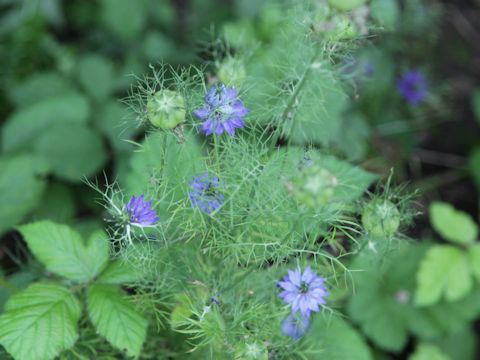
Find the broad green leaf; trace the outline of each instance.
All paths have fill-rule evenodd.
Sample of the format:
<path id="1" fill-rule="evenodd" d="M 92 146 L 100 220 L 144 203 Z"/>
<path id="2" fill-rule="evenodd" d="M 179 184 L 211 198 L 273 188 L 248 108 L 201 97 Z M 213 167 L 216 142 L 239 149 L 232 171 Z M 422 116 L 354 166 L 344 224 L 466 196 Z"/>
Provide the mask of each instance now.
<path id="1" fill-rule="evenodd" d="M 46 219 L 58 222 L 66 222 L 70 220 L 75 216 L 76 206 L 74 196 L 69 187 L 59 182 L 49 184 L 43 195 L 43 196 L 39 204 L 33 215 L 33 220 L 42 220 Z"/>
<path id="2" fill-rule="evenodd" d="M 473 284 L 470 271 L 470 267 L 468 259 L 462 251 L 455 247 L 447 245 L 436 245 L 429 249 L 421 263 L 417 276 L 417 290 L 415 298 L 416 304 L 422 306 L 426 306 L 434 304 L 439 301 L 443 294 L 448 301 L 454 301 L 459 299 L 466 295 L 471 289 Z"/>
<path id="3" fill-rule="evenodd" d="M 97 279 L 98 282 L 113 284 L 118 284 L 135 282 L 139 279 L 139 275 L 135 269 L 132 266 L 125 262 L 119 261 L 115 261 L 110 263 L 107 267 Z"/>
<path id="4" fill-rule="evenodd" d="M 472 95 L 472 109 L 476 119 L 479 124 L 480 122 L 480 89 L 478 89 L 474 91 Z"/>
<path id="5" fill-rule="evenodd" d="M 468 249 L 468 254 L 470 261 L 470 265 L 472 269 L 472 271 L 478 282 L 479 281 L 480 283 L 480 243 L 477 243 Z"/>
<path id="6" fill-rule="evenodd" d="M 398 351 L 402 349 L 408 340 L 407 322 L 408 318 L 406 315 L 408 310 L 404 304 L 397 302 L 395 296 L 391 294 L 382 293 L 382 287 L 376 287 L 360 290 L 352 297 L 349 303 L 349 312 L 355 322 L 360 323 L 363 332 L 377 344 L 381 348 L 391 351 Z"/>
<path id="7" fill-rule="evenodd" d="M 99 103 L 103 101 L 112 93 L 114 86 L 114 70 L 113 63 L 107 58 L 92 54 L 93 55 L 86 55 L 79 60 L 78 67 L 78 75 L 80 83 L 93 100 Z"/>
<path id="8" fill-rule="evenodd" d="M 40 158 L 28 155 L 21 155 L 16 157 L 6 158 L 0 157 L 0 204 L 4 204 L 0 208 L 0 234 L 18 223 L 31 211 L 38 205 L 47 182 L 42 178 L 47 171 L 48 167 L 45 161 Z"/>
<path id="9" fill-rule="evenodd" d="M 454 207 L 447 203 L 439 202 L 434 202 L 429 206 L 430 220 L 434 229 L 446 239 L 454 243 L 465 245 L 469 245 L 476 241 L 478 234 L 478 227 L 469 214 L 455 209 Z"/>
<path id="10" fill-rule="evenodd" d="M 358 7 L 366 2 L 366 0 L 328 0 L 328 3 L 332 6 L 341 10 L 343 10 L 347 11 L 352 10 L 357 7 Z"/>
<path id="11" fill-rule="evenodd" d="M 133 40 L 143 29 L 147 22 L 147 1 L 143 0 L 132 1 L 130 0 L 101 0 L 100 15 L 103 22 L 108 28 L 122 39 L 129 41 Z"/>
<path id="12" fill-rule="evenodd" d="M 396 0 L 375 0 L 371 2 L 370 8 L 372 16 L 379 24 L 384 26 L 388 30 L 393 30 L 399 17 L 400 13 L 399 5 Z"/>
<path id="13" fill-rule="evenodd" d="M 62 351 L 71 347 L 77 339 L 77 323 L 81 313 L 81 304 L 69 290 L 62 285 L 54 283 L 36 283 L 11 297 L 5 307 L 6 312 L 0 317 L 0 344 L 17 360 L 48 360 L 53 359 Z"/>
<path id="14" fill-rule="evenodd" d="M 312 354 L 307 354 L 306 358 L 314 360 L 318 359 L 339 360 L 370 360 L 372 357 L 369 347 L 360 334 L 348 323 L 337 315 L 330 316 L 325 313 L 315 317 L 310 332 L 305 335 L 305 339 L 311 344 Z"/>
<path id="15" fill-rule="evenodd" d="M 133 145 L 124 140 L 131 139 L 138 129 L 130 125 L 133 121 L 131 114 L 125 106 L 116 101 L 110 101 L 103 105 L 95 117 L 94 126 L 107 136 L 112 147 L 117 151 L 132 152 Z"/>
<path id="16" fill-rule="evenodd" d="M 99 274 L 105 267 L 109 259 L 109 245 L 106 234 L 102 231 L 95 232 L 88 238 L 86 246 L 79 234 L 68 226 L 54 223 L 50 221 L 42 221 L 20 226 L 19 231 L 23 236 L 33 254 L 45 265 L 48 270 L 69 279 L 81 282 L 89 281 Z"/>
<path id="17" fill-rule="evenodd" d="M 476 355 L 477 345 L 477 338 L 476 334 L 470 326 L 468 326 L 456 332 L 450 333 L 443 337 L 433 342 L 438 346 L 438 348 L 448 356 L 450 360 L 473 360 L 477 359 Z"/>
<path id="18" fill-rule="evenodd" d="M 48 160 L 54 174 L 61 178 L 71 181 L 78 182 L 84 177 L 88 177 L 95 174 L 102 166 L 106 159 L 103 143 L 101 136 L 90 129 L 82 125 L 68 125 L 64 124 L 53 126 L 35 139 L 34 144 L 35 152 Z"/>
<path id="19" fill-rule="evenodd" d="M 49 132 L 53 124 L 65 124 L 65 126 L 86 123 L 89 115 L 89 107 L 88 103 L 84 97 L 75 93 L 68 93 L 60 96 L 52 97 L 22 108 L 11 115 L 6 121 L 2 130 L 2 147 L 4 151 L 12 151 L 24 148 L 30 148 L 32 143 L 42 132 Z"/>
<path id="20" fill-rule="evenodd" d="M 18 84 L 12 87 L 7 94 L 10 100 L 18 106 L 24 107 L 34 103 L 42 101 L 48 98 L 61 96 L 72 91 L 72 87 L 65 77 L 56 72 L 46 72 L 42 73 L 36 73 L 29 77 L 21 83 Z"/>
<path id="21" fill-rule="evenodd" d="M 472 322 L 478 315 L 480 311 L 480 290 L 477 286 L 474 290 L 459 300 L 451 302 L 452 301 L 442 300 L 434 305 L 420 308 L 415 307 L 410 315 L 409 326 L 413 334 L 420 338 L 427 340 L 432 340 L 448 334 L 462 330 Z"/>
<path id="22" fill-rule="evenodd" d="M 426 343 L 420 343 L 417 347 L 414 354 L 413 354 L 407 359 L 412 360 L 450 360 L 450 358 L 442 352 L 439 348 L 434 345 Z"/>
<path id="23" fill-rule="evenodd" d="M 87 295 L 87 305 L 90 318 L 92 322 L 100 334 L 104 337 L 114 346 L 125 351 L 132 356 L 138 356 L 146 336 L 147 322 L 146 318 L 136 310 L 135 305 L 129 300 L 127 296 L 121 293 L 117 286 L 105 284 L 94 284 L 89 287 Z"/>

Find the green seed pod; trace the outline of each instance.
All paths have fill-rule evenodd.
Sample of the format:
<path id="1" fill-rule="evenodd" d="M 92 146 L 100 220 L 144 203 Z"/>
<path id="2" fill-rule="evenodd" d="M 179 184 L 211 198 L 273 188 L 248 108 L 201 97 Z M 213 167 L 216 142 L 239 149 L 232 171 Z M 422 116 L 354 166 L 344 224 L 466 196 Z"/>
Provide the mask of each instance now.
<path id="1" fill-rule="evenodd" d="M 294 197 L 297 201 L 303 203 L 309 207 L 319 207 L 325 204 L 334 194 L 334 190 L 338 183 L 336 178 L 327 170 L 316 165 L 312 165 L 304 169 L 298 174 L 293 183 Z"/>
<path id="2" fill-rule="evenodd" d="M 382 199 L 375 199 L 368 203 L 363 212 L 362 217 L 362 223 L 365 229 L 372 235 L 378 237 L 388 237 L 394 234 L 397 230 L 400 224 L 400 214 L 396 206 L 391 201 Z"/>
<path id="3" fill-rule="evenodd" d="M 177 92 L 169 90 L 160 90 L 153 95 L 149 100 L 147 104 L 147 113 L 149 121 L 155 126 L 164 129 L 172 129 L 174 128 L 185 119 L 186 111 L 183 97 Z"/>
<path id="4" fill-rule="evenodd" d="M 246 71 L 241 61 L 232 57 L 227 57 L 220 65 L 218 71 L 218 77 L 221 82 L 230 85 L 237 86 L 242 83 L 246 76 Z"/>

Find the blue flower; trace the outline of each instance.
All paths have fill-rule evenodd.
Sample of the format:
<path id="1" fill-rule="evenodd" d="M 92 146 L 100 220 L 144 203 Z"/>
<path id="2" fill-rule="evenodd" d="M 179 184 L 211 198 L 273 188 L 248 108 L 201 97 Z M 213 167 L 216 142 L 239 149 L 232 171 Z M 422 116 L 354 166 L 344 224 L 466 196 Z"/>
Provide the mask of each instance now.
<path id="1" fill-rule="evenodd" d="M 214 210 L 218 208 L 223 202 L 224 198 L 222 194 L 216 192 L 215 188 L 219 187 L 220 181 L 218 177 L 211 177 L 206 171 L 203 176 L 194 177 L 192 181 L 189 183 L 192 189 L 189 193 L 190 200 L 192 201 L 192 207 L 199 207 L 203 211 L 205 211 L 209 214 Z"/>
<path id="2" fill-rule="evenodd" d="M 290 314 L 286 320 L 282 324 L 281 332 L 285 335 L 293 337 L 295 342 L 305 334 L 310 324 L 308 316 L 301 316 L 297 318 L 294 314 Z"/>
<path id="3" fill-rule="evenodd" d="M 313 274 L 309 265 L 302 274 L 298 268 L 294 271 L 288 270 L 289 277 L 284 276 L 284 279 L 278 283 L 285 291 L 279 294 L 278 296 L 283 298 L 285 303 L 292 303 L 292 314 L 299 310 L 303 316 L 310 317 L 310 311 L 318 312 L 319 310 L 318 304 L 326 304 L 324 297 L 328 295 L 328 293 L 323 285 L 325 278 L 317 277 L 316 273 Z"/>
<path id="4" fill-rule="evenodd" d="M 194 111 L 194 114 L 202 119 L 206 119 L 202 127 L 207 136 L 212 134 L 215 126 L 215 135 L 221 135 L 224 130 L 231 135 L 235 135 L 235 128 L 243 128 L 244 123 L 242 117 L 249 113 L 249 109 L 243 107 L 242 102 L 238 98 L 235 88 L 226 88 L 223 84 L 219 87 L 214 86 L 210 89 L 205 96 L 205 103 L 204 107 L 198 110 Z"/>
<path id="5" fill-rule="evenodd" d="M 144 199 L 144 195 L 142 195 L 137 199 L 134 195 L 128 204 L 127 203 L 126 209 L 128 213 L 130 218 L 130 222 L 132 225 L 147 226 L 152 225 L 161 218 L 156 217 L 156 211 L 151 209 L 151 201 L 146 202 L 142 199 Z"/>
<path id="6" fill-rule="evenodd" d="M 428 88 L 427 82 L 425 76 L 420 72 L 416 70 L 411 70 L 401 78 L 397 82 L 397 87 L 404 98 L 406 100 L 410 103 L 416 105 L 423 101 L 427 94 Z"/>

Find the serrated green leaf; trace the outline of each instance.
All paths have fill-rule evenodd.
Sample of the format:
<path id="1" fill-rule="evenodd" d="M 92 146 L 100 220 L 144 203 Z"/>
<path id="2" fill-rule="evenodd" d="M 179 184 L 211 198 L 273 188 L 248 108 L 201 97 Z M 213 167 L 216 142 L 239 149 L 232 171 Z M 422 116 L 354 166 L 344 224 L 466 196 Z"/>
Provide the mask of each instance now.
<path id="1" fill-rule="evenodd" d="M 101 18 L 103 22 L 110 30 L 123 39 L 128 41 L 132 40 L 140 33 L 147 22 L 147 2 L 144 0 L 138 0 L 134 2 L 127 0 L 101 0 Z"/>
<path id="2" fill-rule="evenodd" d="M 135 309 L 135 305 L 127 299 L 125 295 L 121 293 L 117 286 L 104 284 L 94 284 L 89 287 L 87 295 L 87 305 L 90 318 L 92 322 L 100 334 L 104 337 L 114 346 L 127 352 L 130 356 L 138 356 L 146 336 L 147 322 L 146 318 Z"/>
<path id="3" fill-rule="evenodd" d="M 53 359 L 62 351 L 71 347 L 77 339 L 77 323 L 81 313 L 81 304 L 64 286 L 54 283 L 37 283 L 11 297 L 6 305 L 6 311 L 0 318 L 0 342 L 11 355 L 17 360 L 48 360 Z"/>
<path id="4" fill-rule="evenodd" d="M 454 207 L 447 203 L 439 202 L 434 202 L 429 206 L 430 220 L 435 230 L 442 235 L 445 239 L 457 244 L 467 245 L 472 244 L 476 239 L 478 235 L 478 227 L 469 214 L 455 209 Z"/>
<path id="5" fill-rule="evenodd" d="M 40 206 L 37 207 L 32 217 L 34 221 L 41 220 L 51 220 L 57 222 L 67 222 L 74 217 L 76 209 L 75 199 L 69 187 L 61 183 L 54 182 L 49 184 L 40 201 Z"/>
<path id="6" fill-rule="evenodd" d="M 420 343 L 417 347 L 414 354 L 413 354 L 407 359 L 412 360 L 450 360 L 450 358 L 442 352 L 439 348 L 432 344 L 424 343 Z"/>
<path id="7" fill-rule="evenodd" d="M 101 136 L 90 129 L 82 125 L 69 125 L 64 124 L 52 126 L 49 130 L 36 138 L 33 144 L 35 152 L 48 160 L 54 174 L 61 178 L 71 181 L 77 182 L 81 181 L 82 177 L 88 177 L 96 173 L 105 162 L 106 157 Z"/>
<path id="8" fill-rule="evenodd" d="M 390 30 L 394 29 L 400 14 L 400 10 L 398 4 L 395 0 L 375 0 L 371 2 L 370 8 L 372 16 L 379 24 L 383 25 L 386 29 Z"/>
<path id="9" fill-rule="evenodd" d="M 80 83 L 93 100 L 97 102 L 102 102 L 112 93 L 114 86 L 114 70 L 113 63 L 107 58 L 93 54 L 82 57 L 79 61 L 78 66 L 78 78 Z"/>
<path id="10" fill-rule="evenodd" d="M 415 298 L 416 305 L 425 306 L 434 304 L 439 301 L 443 293 L 448 301 L 454 301 L 459 299 L 466 295 L 471 289 L 473 284 L 470 272 L 469 262 L 466 256 L 462 251 L 455 247 L 447 245 L 436 245 L 429 249 L 421 263 L 417 276 L 417 290 Z"/>
<path id="11" fill-rule="evenodd" d="M 133 282 L 137 281 L 139 279 L 139 275 L 135 269 L 127 263 L 118 260 L 109 264 L 107 267 L 97 279 L 98 282 L 113 284 L 117 284 Z"/>
<path id="12" fill-rule="evenodd" d="M 360 6 L 366 2 L 366 0 L 328 0 L 328 3 L 332 6 L 341 10 L 348 11 Z"/>
<path id="13" fill-rule="evenodd" d="M 477 280 L 478 281 L 480 282 L 480 243 L 477 243 L 468 249 L 468 254 L 470 261 L 470 265 L 472 269 L 473 273 Z"/>
<path id="14" fill-rule="evenodd" d="M 47 98 L 56 97 L 73 91 L 72 87 L 65 77 L 56 72 L 46 72 L 42 73 L 36 73 L 26 79 L 21 83 L 14 86 L 8 91 L 7 95 L 12 102 L 19 106 L 24 107 L 34 103 L 42 101 Z"/>
<path id="15" fill-rule="evenodd" d="M 89 107 L 88 103 L 84 97 L 75 93 L 69 93 L 44 100 L 25 107 L 11 115 L 6 121 L 2 130 L 2 149 L 5 151 L 13 151 L 22 148 L 30 148 L 32 141 L 38 137 L 38 135 L 45 131 L 49 131 L 52 124 L 62 124 L 69 125 L 86 123 L 89 115 Z"/>
<path id="16" fill-rule="evenodd" d="M 138 129 L 133 126 L 129 126 L 129 120 L 131 120 L 128 109 L 117 101 L 111 101 L 103 105 L 95 118 L 94 126 L 107 136 L 113 148 L 117 151 L 126 151 L 131 152 L 133 148 L 132 144 L 128 143 L 125 139 L 131 139 Z"/>
<path id="17" fill-rule="evenodd" d="M 79 234 L 68 226 L 54 223 L 50 221 L 41 221 L 19 227 L 19 231 L 23 236 L 33 254 L 45 265 L 47 269 L 59 275 L 75 281 L 84 282 L 91 280 L 101 272 L 107 264 L 109 259 L 109 247 L 107 235 L 102 231 L 95 232 L 88 238 L 86 246 Z"/>
<path id="18" fill-rule="evenodd" d="M 312 325 L 311 331 L 305 335 L 305 340 L 312 342 L 312 354 L 307 354 L 306 358 L 314 360 L 319 358 L 333 360 L 371 360 L 372 356 L 369 347 L 359 333 L 344 320 L 337 316 L 324 314 L 315 318 Z"/>
<path id="19" fill-rule="evenodd" d="M 450 333 L 434 342 L 438 347 L 443 352 L 448 355 L 451 360 L 473 360 L 477 359 L 475 355 L 476 355 L 477 341 L 476 333 L 468 326 L 458 331 Z"/>
<path id="20" fill-rule="evenodd" d="M 46 162 L 42 159 L 35 156 L 27 155 L 21 155 L 16 157 L 6 158 L 0 158 L 0 203 L 4 205 L 0 207 L 0 234 L 19 223 L 25 216 L 37 206 L 41 198 L 43 192 L 46 186 L 46 182 L 43 177 L 48 169 Z"/>
<path id="21" fill-rule="evenodd" d="M 406 343 L 408 338 L 407 323 L 407 315 L 408 309 L 397 302 L 393 296 L 386 296 L 389 294 L 382 294 L 381 289 L 378 288 L 370 291 L 368 290 L 360 291 L 353 296 L 349 303 L 349 312 L 353 320 L 360 323 L 363 331 L 367 335 L 381 348 L 392 351 L 398 351 L 402 349 Z"/>

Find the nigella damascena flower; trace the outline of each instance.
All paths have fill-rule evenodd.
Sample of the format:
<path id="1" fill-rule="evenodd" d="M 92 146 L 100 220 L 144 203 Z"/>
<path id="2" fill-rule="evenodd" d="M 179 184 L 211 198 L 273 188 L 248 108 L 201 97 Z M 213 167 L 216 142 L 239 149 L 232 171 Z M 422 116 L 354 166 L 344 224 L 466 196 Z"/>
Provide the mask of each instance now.
<path id="1" fill-rule="evenodd" d="M 205 96 L 205 103 L 203 108 L 194 111 L 194 114 L 202 119 L 206 119 L 202 127 L 207 136 L 212 134 L 215 129 L 216 135 L 221 135 L 224 130 L 231 135 L 235 135 L 235 128 L 243 128 L 244 121 L 241 118 L 251 111 L 242 105 L 242 101 L 238 99 L 238 96 L 234 88 L 226 88 L 223 84 L 219 87 L 215 86 L 210 89 Z"/>
<path id="2" fill-rule="evenodd" d="M 152 225 L 160 219 L 156 215 L 156 211 L 151 209 L 151 201 L 144 201 L 144 195 L 142 195 L 137 199 L 134 195 L 127 205 L 126 208 L 130 218 L 130 222 L 132 225 L 147 226 Z"/>
<path id="3" fill-rule="evenodd" d="M 427 81 L 424 75 L 420 72 L 416 70 L 411 70 L 401 78 L 397 82 L 397 87 L 404 98 L 406 100 L 410 103 L 416 105 L 423 101 L 427 94 L 428 88 Z"/>
<path id="4" fill-rule="evenodd" d="M 297 317 L 293 314 L 290 314 L 286 320 L 282 324 L 281 332 L 285 335 L 293 337 L 295 342 L 305 334 L 310 324 L 308 316 L 303 316 Z"/>
<path id="5" fill-rule="evenodd" d="M 190 200 L 192 201 L 192 207 L 199 207 L 203 211 L 205 211 L 209 214 L 216 209 L 222 204 L 224 199 L 223 195 L 217 192 L 216 189 L 219 185 L 220 181 L 218 177 L 211 177 L 206 171 L 203 176 L 194 177 L 193 180 L 189 183 L 192 189 L 189 193 Z"/>
<path id="6" fill-rule="evenodd" d="M 310 317 L 310 311 L 318 312 L 319 310 L 318 304 L 326 304 L 324 297 L 328 295 L 326 288 L 323 284 L 326 278 L 317 277 L 316 272 L 313 274 L 309 265 L 302 274 L 298 268 L 293 271 L 289 270 L 288 271 L 289 276 L 284 276 L 284 280 L 277 283 L 285 290 L 277 296 L 284 298 L 284 302 L 292 304 L 292 314 L 299 310 L 303 316 Z"/>

